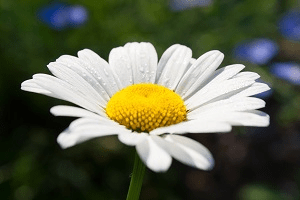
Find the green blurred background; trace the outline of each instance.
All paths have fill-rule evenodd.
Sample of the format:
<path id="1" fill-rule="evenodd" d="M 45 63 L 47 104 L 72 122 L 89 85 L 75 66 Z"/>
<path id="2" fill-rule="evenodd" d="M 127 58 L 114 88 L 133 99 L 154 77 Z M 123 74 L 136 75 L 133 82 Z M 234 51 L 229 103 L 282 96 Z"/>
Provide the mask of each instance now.
<path id="1" fill-rule="evenodd" d="M 66 128 L 73 119 L 64 117 L 53 117 L 48 110 L 55 105 L 68 103 L 41 95 L 20 91 L 20 84 L 36 73 L 49 73 L 45 65 L 64 54 L 76 55 L 77 51 L 86 48 L 92 49 L 106 60 L 111 49 L 135 41 L 147 41 L 154 45 L 160 57 L 164 50 L 175 43 L 183 44 L 193 49 L 193 57 L 197 58 L 206 51 L 217 49 L 225 53 L 225 59 L 221 66 L 237 63 L 246 64 L 246 71 L 256 71 L 262 76 L 262 80 L 272 85 L 273 93 L 267 100 L 267 107 L 263 110 L 271 115 L 271 125 L 267 128 L 235 127 L 231 133 L 221 134 L 194 134 L 188 136 L 204 144 L 213 154 L 216 162 L 214 170 L 208 172 L 195 169 L 182 164 L 174 160 L 170 169 L 165 173 L 155 173 L 147 169 L 140 199 L 147 200 L 153 199 L 166 200 L 198 200 L 231 199 L 254 200 L 300 199 L 300 172 L 299 167 L 300 135 L 300 96 L 299 87 L 277 78 L 270 73 L 268 65 L 258 65 L 235 60 L 232 55 L 233 49 L 237 43 L 254 38 L 270 38 L 279 44 L 279 54 L 271 61 L 300 61 L 300 42 L 285 39 L 278 31 L 277 22 L 284 13 L 292 9 L 297 9 L 300 4 L 293 0 L 214 0 L 211 5 L 173 11 L 168 0 L 120 0 L 98 1 L 94 0 L 64 1 L 57 2 L 72 5 L 81 5 L 88 10 L 88 19 L 84 25 L 57 30 L 50 27 L 39 18 L 39 11 L 55 2 L 35 0 L 0 0 L 0 60 L 1 64 L 0 85 L 0 199 L 29 200 L 82 200 L 117 200 L 126 198 L 134 156 L 134 148 L 121 144 L 116 137 L 105 137 L 92 140 L 63 151 L 56 142 L 57 135 Z"/>

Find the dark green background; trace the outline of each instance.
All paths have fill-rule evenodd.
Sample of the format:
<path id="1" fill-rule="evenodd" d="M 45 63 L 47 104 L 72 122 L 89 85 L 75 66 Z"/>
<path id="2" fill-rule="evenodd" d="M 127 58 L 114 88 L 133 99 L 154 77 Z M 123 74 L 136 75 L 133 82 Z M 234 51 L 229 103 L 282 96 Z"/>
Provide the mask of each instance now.
<path id="1" fill-rule="evenodd" d="M 235 44 L 244 40 L 261 37 L 275 40 L 280 45 L 280 53 L 271 61 L 299 61 L 300 53 L 299 42 L 285 40 L 277 30 L 277 22 L 285 11 L 298 8 L 295 0 L 215 0 L 212 6 L 176 12 L 171 11 L 166 0 L 117 0 L 101 1 L 97 0 L 65 1 L 70 4 L 81 4 L 89 10 L 89 20 L 84 26 L 60 31 L 52 30 L 37 19 L 37 10 L 51 2 L 36 0 L 1 0 L 0 5 L 0 132 L 0 199 L 31 200 L 76 200 L 83 199 L 88 200 L 125 199 L 127 193 L 134 156 L 134 148 L 123 145 L 114 137 L 106 137 L 92 140 L 63 151 L 56 142 L 57 135 L 66 128 L 73 119 L 53 116 L 48 111 L 54 105 L 68 103 L 37 94 L 20 91 L 20 84 L 36 73 L 49 73 L 46 65 L 63 54 L 76 55 L 77 51 L 86 48 L 91 49 L 107 60 L 110 49 L 135 41 L 148 41 L 154 45 L 160 57 L 164 50 L 176 42 L 191 47 L 195 58 L 212 49 L 218 49 L 226 55 L 222 66 L 237 63 L 246 64 L 246 70 L 259 72 L 263 80 L 270 83 L 274 91 L 273 96 L 267 100 L 267 106 L 264 110 L 271 115 L 271 125 L 267 128 L 255 128 L 235 127 L 231 133 L 221 134 L 189 134 L 188 136 L 204 144 L 212 153 L 216 161 L 215 168 L 209 172 L 194 169 L 175 161 L 167 172 L 160 174 L 147 170 L 141 194 L 141 199 L 181 200 L 215 199 L 270 200 L 285 199 L 290 200 L 299 199 L 300 172 L 299 167 L 300 138 L 299 134 L 300 106 L 299 86 L 294 86 L 272 76 L 268 71 L 269 65 L 259 66 L 232 59 L 232 50 Z"/>

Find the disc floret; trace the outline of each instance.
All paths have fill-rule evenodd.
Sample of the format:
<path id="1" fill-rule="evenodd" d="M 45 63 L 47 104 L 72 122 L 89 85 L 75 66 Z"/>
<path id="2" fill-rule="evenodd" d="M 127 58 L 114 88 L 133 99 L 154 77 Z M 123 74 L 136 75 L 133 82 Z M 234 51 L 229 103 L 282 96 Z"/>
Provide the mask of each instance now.
<path id="1" fill-rule="evenodd" d="M 117 122 L 122 125 L 126 126 L 126 128 L 138 132 L 149 132 L 156 128 L 161 127 L 167 126 L 179 123 L 186 120 L 187 111 L 184 102 L 180 96 L 173 91 L 163 86 L 155 84 L 146 83 L 137 84 L 131 85 L 119 91 L 113 95 L 107 104 L 106 108 L 106 112 L 109 118 Z"/>

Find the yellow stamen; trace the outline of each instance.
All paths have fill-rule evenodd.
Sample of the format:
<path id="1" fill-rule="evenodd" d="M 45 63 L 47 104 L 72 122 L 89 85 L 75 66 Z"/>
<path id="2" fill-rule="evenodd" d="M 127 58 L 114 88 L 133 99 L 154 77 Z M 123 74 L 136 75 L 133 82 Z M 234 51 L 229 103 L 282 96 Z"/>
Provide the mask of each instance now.
<path id="1" fill-rule="evenodd" d="M 139 132 L 149 132 L 154 129 L 160 127 L 167 126 L 181 122 L 186 120 L 186 115 L 187 111 L 184 102 L 180 96 L 171 90 L 163 86 L 158 85 L 149 83 L 142 83 L 140 84 L 131 85 L 119 91 L 113 95 L 107 104 L 106 108 L 106 112 L 109 118 L 115 121 L 129 129 Z"/>

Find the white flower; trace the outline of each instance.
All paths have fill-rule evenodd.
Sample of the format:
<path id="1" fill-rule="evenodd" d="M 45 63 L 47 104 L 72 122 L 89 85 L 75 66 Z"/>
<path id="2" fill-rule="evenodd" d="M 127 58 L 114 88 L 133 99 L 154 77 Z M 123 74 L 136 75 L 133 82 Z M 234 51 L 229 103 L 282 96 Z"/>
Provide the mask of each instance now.
<path id="1" fill-rule="evenodd" d="M 224 58 L 223 54 L 216 50 L 208 52 L 196 59 L 192 58 L 192 51 L 186 46 L 175 44 L 165 51 L 158 63 L 157 52 L 151 43 L 128 43 L 123 47 L 114 48 L 110 53 L 108 63 L 91 50 L 85 49 L 78 52 L 78 57 L 63 55 L 47 66 L 54 76 L 43 74 L 35 74 L 32 79 L 23 82 L 21 89 L 32 92 L 39 93 L 74 103 L 82 108 L 60 105 L 52 108 L 50 112 L 56 116 L 80 117 L 71 123 L 68 129 L 61 133 L 57 140 L 63 149 L 96 137 L 111 135 L 118 135 L 118 139 L 125 144 L 135 147 L 142 161 L 152 170 L 157 172 L 166 171 L 171 165 L 172 157 L 183 163 L 200 169 L 209 170 L 215 165 L 212 155 L 204 146 L 197 142 L 181 135 L 185 133 L 196 133 L 229 132 L 234 125 L 263 127 L 269 125 L 269 117 L 266 113 L 256 110 L 265 106 L 265 101 L 251 96 L 271 89 L 265 84 L 254 81 L 260 76 L 253 72 L 239 72 L 245 67 L 239 64 L 231 65 L 216 70 Z"/>

